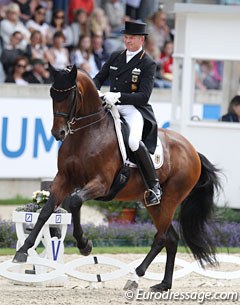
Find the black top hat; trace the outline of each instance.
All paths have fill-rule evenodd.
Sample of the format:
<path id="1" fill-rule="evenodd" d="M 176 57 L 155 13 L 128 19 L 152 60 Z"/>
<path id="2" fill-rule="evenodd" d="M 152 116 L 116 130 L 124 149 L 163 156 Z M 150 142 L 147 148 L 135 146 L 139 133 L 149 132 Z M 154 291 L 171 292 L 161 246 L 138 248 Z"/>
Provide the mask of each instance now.
<path id="1" fill-rule="evenodd" d="M 146 23 L 133 22 L 127 21 L 125 23 L 125 30 L 122 30 L 122 34 L 137 35 L 148 35 L 148 33 L 146 33 Z"/>

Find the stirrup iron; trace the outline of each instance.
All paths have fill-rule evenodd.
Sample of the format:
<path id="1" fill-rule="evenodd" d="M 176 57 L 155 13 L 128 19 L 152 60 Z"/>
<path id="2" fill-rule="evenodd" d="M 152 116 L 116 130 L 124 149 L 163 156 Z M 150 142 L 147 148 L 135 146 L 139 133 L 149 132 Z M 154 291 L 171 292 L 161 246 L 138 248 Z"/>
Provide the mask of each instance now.
<path id="1" fill-rule="evenodd" d="M 145 191 L 144 194 L 144 199 L 146 207 L 154 206 L 160 204 L 161 199 L 161 195 L 159 199 L 157 195 L 153 190 L 149 189 Z M 154 203 L 148 203 L 147 197 L 148 198 L 149 196 L 148 195 L 149 193 L 153 193 L 154 195 L 158 200 L 158 202 Z"/>

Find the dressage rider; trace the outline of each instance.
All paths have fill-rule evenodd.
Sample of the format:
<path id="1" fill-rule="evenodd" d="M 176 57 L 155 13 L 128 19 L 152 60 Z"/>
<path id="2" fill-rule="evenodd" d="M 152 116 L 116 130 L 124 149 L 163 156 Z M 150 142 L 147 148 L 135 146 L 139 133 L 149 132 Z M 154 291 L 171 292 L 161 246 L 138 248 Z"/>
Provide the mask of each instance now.
<path id="1" fill-rule="evenodd" d="M 129 21 L 125 23 L 125 28 L 122 32 L 124 35 L 124 42 L 127 50 L 114 52 L 103 66 L 99 73 L 95 76 L 93 80 L 99 91 L 105 80 L 109 78 L 110 82 L 110 92 L 105 93 L 103 99 L 110 104 L 118 104 L 117 108 L 128 124 L 130 129 L 129 142 L 129 147 L 134 154 L 140 172 L 149 192 L 148 204 L 152 205 L 160 203 L 162 192 L 151 157 L 150 158 L 149 152 L 153 154 L 156 148 L 157 136 L 157 123 L 151 106 L 148 102 L 152 91 L 156 66 L 155 62 L 147 55 L 143 49 L 146 33 L 146 23 L 132 22 Z"/>

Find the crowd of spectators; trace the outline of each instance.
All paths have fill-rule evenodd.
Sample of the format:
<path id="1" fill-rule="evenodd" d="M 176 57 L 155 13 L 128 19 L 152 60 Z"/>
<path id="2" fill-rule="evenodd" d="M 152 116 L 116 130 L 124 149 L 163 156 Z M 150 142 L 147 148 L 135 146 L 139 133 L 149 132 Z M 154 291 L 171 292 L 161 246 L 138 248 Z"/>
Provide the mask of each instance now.
<path id="1" fill-rule="evenodd" d="M 171 77 L 167 86 L 164 79 L 162 69 L 164 47 L 166 42 L 174 42 L 172 32 L 167 24 L 166 15 L 159 6 L 159 0 L 144 1 L 140 0 L 65 0 L 15 0 L 11 1 L 3 0 L 0 6 L 1 65 L 0 66 L 0 82 L 10 82 L 18 84 L 35 83 L 52 83 L 48 70 L 48 62 L 58 69 L 61 69 L 72 63 L 89 73 L 91 77 L 95 76 L 112 52 L 124 48 L 121 32 L 124 28 L 125 20 L 140 20 L 148 24 L 149 32 L 148 40 L 145 48 L 151 40 L 157 50 L 155 58 L 158 68 L 155 85 L 156 87 L 167 88 L 171 87 Z M 172 59 L 167 66 L 171 75 Z"/>
<path id="2" fill-rule="evenodd" d="M 0 73 L 0 82 L 13 82 L 17 84 L 36 83 L 52 83 L 48 70 L 48 62 L 58 69 L 61 69 L 72 63 L 89 73 L 93 78 L 113 51 L 124 48 L 121 32 L 123 30 L 125 21 L 130 20 L 140 20 L 148 24 L 148 35 L 145 44 L 146 51 L 153 57 L 157 64 L 157 68 L 154 86 L 158 88 L 171 88 L 173 76 L 172 72 L 173 60 L 174 29 L 170 27 L 166 14 L 157 0 L 47 0 L 2 0 L 0 6 L 0 52 L 1 56 Z M 219 89 L 221 84 L 221 72 L 216 75 L 215 62 L 198 61 L 196 65 L 196 87 L 201 90 L 210 89 Z"/>

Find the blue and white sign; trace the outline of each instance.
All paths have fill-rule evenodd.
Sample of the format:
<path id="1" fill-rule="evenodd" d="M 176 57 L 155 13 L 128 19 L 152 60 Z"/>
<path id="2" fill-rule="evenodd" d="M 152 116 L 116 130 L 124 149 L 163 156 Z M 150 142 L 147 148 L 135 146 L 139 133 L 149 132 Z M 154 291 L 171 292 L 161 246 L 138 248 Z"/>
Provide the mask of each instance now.
<path id="1" fill-rule="evenodd" d="M 52 102 L 50 98 L 46 99 L 0 98 L 0 179 L 3 178 L 32 178 L 36 179 L 47 178 L 53 178 L 57 172 L 57 160 L 58 150 L 61 143 L 56 141 L 51 134 L 51 130 L 53 122 L 52 107 Z M 171 114 L 171 104 L 166 102 L 159 103 L 151 103 L 153 107 L 159 127 L 165 128 L 169 127 Z M 198 104 L 194 104 L 194 115 L 202 119 L 206 117 L 208 119 L 213 117 L 213 112 L 216 117 L 216 109 L 209 108 L 205 110 L 205 106 Z"/>
<path id="2" fill-rule="evenodd" d="M 53 121 L 52 110 L 52 103 L 50 99 L 42 99 L 0 98 L 0 157 L 1 170 L 0 171 L 0 178 L 36 178 L 53 177 L 56 175 L 57 167 L 57 158 L 59 143 L 55 140 L 51 134 L 51 130 Z"/>

